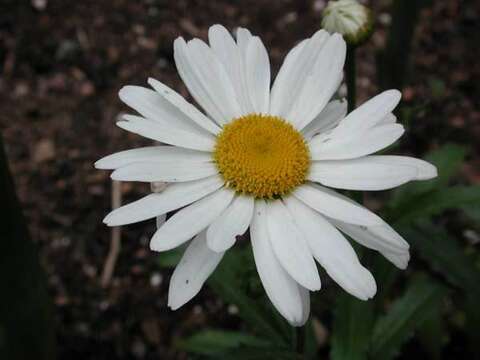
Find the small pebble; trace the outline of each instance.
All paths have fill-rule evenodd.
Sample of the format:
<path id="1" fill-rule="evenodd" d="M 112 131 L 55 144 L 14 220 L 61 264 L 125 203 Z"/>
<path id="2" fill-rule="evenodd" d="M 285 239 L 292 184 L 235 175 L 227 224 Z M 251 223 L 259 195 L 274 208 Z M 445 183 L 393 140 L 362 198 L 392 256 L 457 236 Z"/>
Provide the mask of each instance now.
<path id="1" fill-rule="evenodd" d="M 156 272 L 152 274 L 150 278 L 150 285 L 155 288 L 156 287 L 157 287 L 162 284 L 163 279 L 162 275 L 159 273 Z"/>

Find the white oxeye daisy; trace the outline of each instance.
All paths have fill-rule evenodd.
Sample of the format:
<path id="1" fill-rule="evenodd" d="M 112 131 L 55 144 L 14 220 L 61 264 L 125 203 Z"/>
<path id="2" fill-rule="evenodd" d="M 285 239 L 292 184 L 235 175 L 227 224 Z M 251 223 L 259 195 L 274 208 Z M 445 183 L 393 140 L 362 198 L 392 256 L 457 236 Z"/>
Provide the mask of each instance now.
<path id="1" fill-rule="evenodd" d="M 342 34 L 349 45 L 359 45 L 369 38 L 373 29 L 373 18 L 369 9 L 365 6 L 361 4 L 356 0 L 341 0 L 335 1 L 331 0 L 322 12 L 322 27 L 331 33 L 338 33 Z"/>
<path id="2" fill-rule="evenodd" d="M 112 179 L 124 181 L 168 182 L 166 189 L 112 211 L 103 221 L 111 227 L 143 221 L 181 208 L 156 231 L 150 244 L 152 250 L 165 252 L 193 239 L 171 277 L 168 304 L 174 310 L 194 297 L 237 238 L 249 229 L 256 266 L 265 291 L 278 311 L 293 325 L 304 325 L 309 313 L 309 292 L 321 289 L 315 259 L 336 282 L 352 295 L 364 300 L 371 298 L 376 293 L 376 283 L 370 272 L 362 266 L 344 233 L 365 246 L 378 251 L 398 267 L 404 269 L 409 261 L 409 245 L 384 221 L 364 207 L 328 188 L 355 190 L 385 190 L 411 181 L 436 177 L 436 168 L 424 161 L 404 156 L 370 155 L 394 143 L 405 132 L 392 113 L 401 98 L 397 90 L 385 91 L 346 116 L 347 103 L 340 101 L 330 101 L 341 81 L 346 49 L 345 40 L 338 34 L 331 35 L 322 30 L 297 45 L 288 54 L 271 89 L 269 58 L 263 43 L 246 29 L 238 29 L 235 41 L 224 27 L 216 25 L 209 29 L 209 45 L 197 38 L 187 42 L 181 37 L 174 41 L 174 57 L 180 75 L 194 98 L 206 113 L 200 111 L 167 86 L 153 79 L 148 81 L 155 91 L 141 87 L 127 86 L 120 90 L 120 98 L 142 116 L 127 115 L 118 124 L 121 128 L 169 145 L 148 147 L 120 152 L 103 158 L 95 164 L 98 169 L 114 169 Z"/>

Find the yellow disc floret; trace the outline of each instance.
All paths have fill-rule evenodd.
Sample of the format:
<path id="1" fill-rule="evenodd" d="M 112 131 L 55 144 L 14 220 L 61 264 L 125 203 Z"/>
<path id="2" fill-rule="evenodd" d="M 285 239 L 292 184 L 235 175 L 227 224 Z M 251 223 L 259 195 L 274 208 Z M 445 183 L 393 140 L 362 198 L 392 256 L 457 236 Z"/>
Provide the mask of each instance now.
<path id="1" fill-rule="evenodd" d="M 240 193 L 249 194 L 259 198 L 273 198 L 288 194 L 293 189 L 304 182 L 309 167 L 310 161 L 308 148 L 301 134 L 291 125 L 281 118 L 274 116 L 255 114 L 251 114 L 235 119 L 226 125 L 218 136 L 214 154 L 216 164 L 227 185 Z"/>

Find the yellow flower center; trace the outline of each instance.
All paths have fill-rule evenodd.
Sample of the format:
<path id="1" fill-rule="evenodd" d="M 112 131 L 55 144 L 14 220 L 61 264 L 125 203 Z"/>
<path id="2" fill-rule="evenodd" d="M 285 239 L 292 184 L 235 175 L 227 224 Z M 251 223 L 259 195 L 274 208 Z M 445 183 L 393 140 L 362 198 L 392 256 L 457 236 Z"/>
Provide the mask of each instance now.
<path id="1" fill-rule="evenodd" d="M 214 160 L 227 185 L 240 193 L 249 194 L 259 198 L 272 198 L 285 195 L 304 182 L 309 167 L 310 161 L 308 148 L 302 136 L 295 128 L 280 117 L 256 114 L 251 114 L 235 119 L 226 125 L 218 136 L 214 152 Z"/>

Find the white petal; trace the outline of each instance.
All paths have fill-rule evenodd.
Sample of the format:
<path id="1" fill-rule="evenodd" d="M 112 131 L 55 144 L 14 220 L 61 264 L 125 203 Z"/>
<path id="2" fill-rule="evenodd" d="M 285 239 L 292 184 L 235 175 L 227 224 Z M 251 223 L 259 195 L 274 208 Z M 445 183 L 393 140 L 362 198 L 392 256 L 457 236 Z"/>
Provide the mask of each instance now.
<path id="1" fill-rule="evenodd" d="M 368 248 L 378 251 L 398 267 L 402 269 L 406 268 L 409 258 L 409 245 L 401 236 L 386 223 L 378 226 L 366 227 L 349 224 L 331 219 L 332 223 L 336 226 L 343 232 L 362 245 Z"/>
<path id="2" fill-rule="evenodd" d="M 267 222 L 266 205 L 264 200 L 257 200 L 255 203 L 255 208 L 251 226 L 251 240 L 254 257 L 258 273 L 264 288 L 271 302 L 283 317 L 292 324 L 298 324 L 303 321 L 304 315 L 303 299 L 298 285 L 284 269 L 276 257 L 269 238 L 267 227 Z"/>
<path id="3" fill-rule="evenodd" d="M 307 243 L 303 235 L 296 226 L 290 214 L 280 199 L 275 201 L 267 202 L 267 223 L 270 240 L 276 256 L 289 275 L 305 288 L 312 290 L 317 290 L 321 287 L 319 275 L 313 258 Z"/>
<path id="4" fill-rule="evenodd" d="M 246 85 L 245 73 L 245 62 L 244 58 L 246 53 L 241 53 L 233 38 L 226 28 L 220 25 L 214 25 L 209 28 L 208 36 L 211 48 L 224 67 L 229 77 L 233 87 L 243 115 L 253 112 Z"/>
<path id="5" fill-rule="evenodd" d="M 213 51 L 224 67 L 234 88 L 243 115 L 251 113 L 267 113 L 269 106 L 270 78 L 270 66 L 267 52 L 259 37 L 252 37 L 250 33 L 244 29 L 239 29 L 237 35 L 239 37 L 237 46 L 229 32 L 222 26 L 215 25 L 209 28 L 209 41 Z"/>
<path id="6" fill-rule="evenodd" d="M 381 190 L 390 189 L 398 186 L 416 178 L 418 172 L 416 167 L 400 164 L 385 156 L 367 156 L 362 158 L 347 160 L 317 161 L 312 163 L 308 177 L 309 180 L 321 183 L 323 185 L 335 188 L 351 190 Z"/>
<path id="7" fill-rule="evenodd" d="M 369 226 L 370 225 L 377 225 L 383 222 L 378 216 L 367 209 L 354 202 L 350 199 L 329 189 L 316 184 L 305 184 L 294 190 L 293 195 L 312 208 L 329 217 L 350 223 Z"/>
<path id="8" fill-rule="evenodd" d="M 172 184 L 160 193 L 151 194 L 141 199 L 116 209 L 106 216 L 103 221 L 109 226 L 116 226 L 129 224 L 149 219 L 179 208 L 191 203 L 213 192 L 221 187 L 225 183 L 219 175 L 204 179 L 190 182 Z"/>
<path id="9" fill-rule="evenodd" d="M 224 66 L 232 80 L 236 78 L 237 74 L 237 70 L 234 69 L 237 65 L 232 64 L 238 62 L 238 57 L 239 53 L 235 42 L 229 31 L 223 26 L 216 24 L 209 28 L 208 32 L 208 36 L 209 44 L 219 60 Z"/>
<path id="10" fill-rule="evenodd" d="M 187 101 L 179 94 L 164 84 L 157 80 L 149 77 L 148 82 L 163 98 L 169 102 L 174 106 L 187 117 L 204 129 L 215 135 L 217 135 L 221 130 L 221 128 L 213 122 L 194 106 Z"/>
<path id="11" fill-rule="evenodd" d="M 208 162 L 212 160 L 212 157 L 210 153 L 197 151 L 173 146 L 149 146 L 151 147 L 146 147 L 122 151 L 105 157 L 99 160 L 95 164 L 96 169 L 115 169 L 138 162 L 152 162 L 175 161 L 204 162 Z"/>
<path id="12" fill-rule="evenodd" d="M 294 219 L 306 238 L 314 256 L 330 276 L 334 280 L 349 293 L 363 300 L 373 297 L 376 292 L 376 283 L 371 273 L 361 265 L 353 248 L 340 232 L 323 217 L 312 209 L 293 197 L 288 197 L 286 201 L 287 206 Z"/>
<path id="13" fill-rule="evenodd" d="M 249 41 L 252 37 L 252 35 L 248 29 L 243 28 L 239 27 L 236 33 L 237 43 L 240 50 L 240 53 L 246 53 L 247 46 Z"/>
<path id="14" fill-rule="evenodd" d="M 404 270 L 408 267 L 408 264 L 410 260 L 410 254 L 411 253 L 407 252 L 400 254 L 393 253 L 387 252 L 381 252 L 382 255 L 399 269 Z"/>
<path id="15" fill-rule="evenodd" d="M 202 179 L 219 173 L 215 164 L 210 162 L 197 163 L 193 162 L 187 163 L 176 163 L 173 161 L 163 163 L 149 162 L 134 163 L 120 168 L 114 171 L 111 175 L 111 179 L 120 181 L 161 182 L 183 182 Z"/>
<path id="16" fill-rule="evenodd" d="M 330 160 L 349 159 L 356 158 L 371 154 L 380 150 L 392 144 L 402 136 L 405 130 L 401 124 L 390 124 L 378 126 L 368 130 L 364 133 L 353 132 L 343 136 L 336 136 L 333 131 L 327 136 L 317 135 L 310 141 L 309 146 L 312 160 Z"/>
<path id="17" fill-rule="evenodd" d="M 162 214 L 162 215 L 156 217 L 156 228 L 158 229 L 165 223 L 166 219 L 166 214 Z"/>
<path id="18" fill-rule="evenodd" d="M 234 191 L 223 188 L 215 192 L 179 211 L 169 218 L 163 226 L 156 231 L 150 243 L 150 248 L 155 251 L 164 251 L 172 249 L 191 239 L 192 237 L 206 228 L 225 210 L 233 198 Z"/>
<path id="19" fill-rule="evenodd" d="M 241 109 L 236 97 L 234 89 L 230 80 L 223 66 L 210 48 L 205 43 L 198 39 L 193 39 L 187 43 L 181 38 L 177 38 L 174 43 L 174 58 L 180 75 L 194 98 L 218 124 L 225 124 L 241 115 Z"/>
<path id="20" fill-rule="evenodd" d="M 179 74 L 192 96 L 209 115 L 215 120 L 217 124 L 222 124 L 223 117 L 214 100 L 210 96 L 201 80 L 201 79 L 194 67 L 189 56 L 187 44 L 184 39 L 180 37 L 174 41 L 174 59 Z"/>
<path id="21" fill-rule="evenodd" d="M 160 123 L 159 122 L 137 116 L 129 115 L 125 115 L 124 118 L 126 120 L 117 122 L 117 126 L 123 129 L 137 134 L 144 137 L 164 143 L 201 151 L 213 151 L 215 144 L 215 139 L 212 135 L 205 132 L 205 134 L 199 134 Z"/>
<path id="22" fill-rule="evenodd" d="M 434 178 L 438 176 L 438 172 L 436 167 L 426 161 L 419 159 L 411 157 L 404 156 L 384 155 L 380 155 L 376 156 L 369 156 L 369 158 L 375 159 L 375 161 L 384 163 L 393 164 L 401 166 L 408 166 L 416 169 L 416 173 L 415 180 L 426 180 Z"/>
<path id="23" fill-rule="evenodd" d="M 302 302 L 302 313 L 303 317 L 299 321 L 292 324 L 294 326 L 304 326 L 307 321 L 309 317 L 310 311 L 310 291 L 300 285 L 298 285 L 299 290 Z"/>
<path id="24" fill-rule="evenodd" d="M 326 106 L 316 118 L 302 130 L 304 136 L 308 141 L 314 136 L 321 133 L 328 131 L 335 127 L 345 116 L 347 112 L 348 105 L 346 101 L 334 100 L 327 104 Z"/>
<path id="25" fill-rule="evenodd" d="M 284 61 L 273 84 L 271 94 L 270 113 L 284 118 L 291 121 L 286 117 L 292 108 L 294 103 L 299 97 L 308 76 L 311 72 L 316 61 L 319 53 L 329 37 L 329 35 L 325 30 L 320 30 L 314 34 L 311 38 L 305 40 L 300 43 L 289 52 Z"/>
<path id="26" fill-rule="evenodd" d="M 346 44 L 343 38 L 340 34 L 334 34 L 329 38 L 321 49 L 310 73 L 306 79 L 298 98 L 291 108 L 286 118 L 298 129 L 302 129 L 308 124 L 321 112 L 338 88 L 343 77 L 343 69 L 346 53 Z"/>
<path id="27" fill-rule="evenodd" d="M 222 252 L 230 248 L 236 242 L 236 236 L 244 234 L 250 225 L 253 213 L 254 205 L 254 200 L 251 196 L 238 195 L 224 211 L 209 227 L 207 231 L 207 244 L 213 251 Z"/>
<path id="28" fill-rule="evenodd" d="M 211 251 L 206 245 L 205 230 L 195 237 L 189 245 L 180 261 L 173 272 L 170 282 L 168 296 L 168 305 L 172 310 L 176 310 L 192 299 L 201 289 L 204 283 L 213 272 L 221 260 L 224 254 Z"/>
<path id="29" fill-rule="evenodd" d="M 185 130 L 198 135 L 212 135 L 203 128 L 199 126 L 188 116 L 177 107 L 157 92 L 150 89 L 138 86 L 124 86 L 119 92 L 119 96 L 122 101 L 140 113 L 144 117 L 159 123 L 159 124 Z"/>
<path id="30" fill-rule="evenodd" d="M 247 94 L 253 107 L 252 112 L 265 114 L 269 112 L 270 82 L 270 66 L 268 54 L 266 49 L 260 38 L 255 36 L 250 39 L 245 56 L 245 64 L 244 75 L 246 79 Z"/>
<path id="31" fill-rule="evenodd" d="M 374 125 L 382 125 L 393 124 L 397 122 L 397 117 L 392 113 L 388 114 L 381 120 L 381 121 Z"/>
<path id="32" fill-rule="evenodd" d="M 345 136 L 352 133 L 356 133 L 364 131 L 364 130 L 372 127 L 383 120 L 397 106 L 401 98 L 401 93 L 397 90 L 387 90 L 376 96 L 363 104 L 349 114 L 347 116 L 334 131 L 339 136 Z"/>

